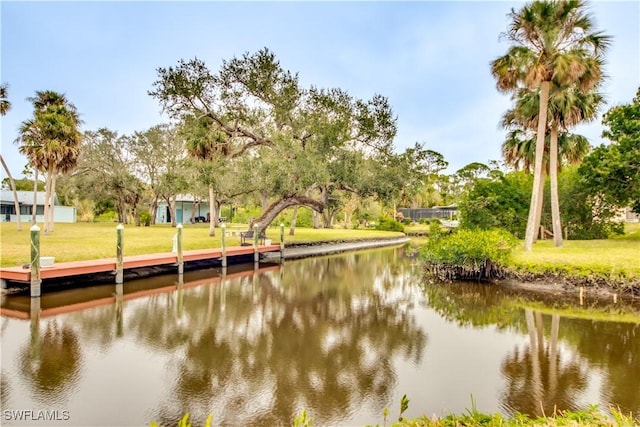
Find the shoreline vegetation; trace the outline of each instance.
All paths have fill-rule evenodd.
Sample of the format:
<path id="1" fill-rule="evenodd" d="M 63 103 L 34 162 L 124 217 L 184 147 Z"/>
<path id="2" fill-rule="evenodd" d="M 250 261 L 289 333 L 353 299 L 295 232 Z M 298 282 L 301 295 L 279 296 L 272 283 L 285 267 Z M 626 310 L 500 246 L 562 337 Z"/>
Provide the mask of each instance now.
<path id="1" fill-rule="evenodd" d="M 536 241 L 533 251 L 524 251 L 523 243 L 512 239 L 506 234 L 495 231 L 476 231 L 464 230 L 451 235 L 431 232 L 433 239 L 422 239 L 415 247 L 424 263 L 426 274 L 440 280 L 468 280 L 518 282 L 529 284 L 533 287 L 551 287 L 568 291 L 593 290 L 600 292 L 620 293 L 635 296 L 640 295 L 640 223 L 625 223 L 625 235 L 606 239 L 565 241 L 563 248 L 556 248 L 551 240 Z"/>
<path id="2" fill-rule="evenodd" d="M 582 409 L 571 411 L 559 411 L 555 413 L 538 417 L 532 417 L 519 413 L 507 417 L 498 413 L 490 414 L 479 412 L 472 398 L 472 408 L 461 414 L 449 414 L 441 417 L 424 415 L 411 419 L 407 419 L 402 416 L 408 408 L 409 400 L 405 394 L 401 400 L 398 421 L 391 417 L 389 409 L 385 408 L 383 412 L 383 426 L 396 427 L 529 427 L 537 426 L 542 427 L 562 426 L 583 427 L 631 427 L 639 425 L 640 419 L 634 419 L 633 414 L 624 414 L 617 408 L 611 407 L 608 414 L 596 405 L 589 405 Z M 313 416 L 304 408 L 293 420 L 292 427 L 312 427 L 314 423 Z M 177 423 L 177 427 L 196 427 L 200 424 L 190 421 L 190 414 L 186 413 Z M 214 417 L 210 414 L 201 425 L 208 427 L 215 425 Z M 162 427 L 156 421 L 150 421 L 150 427 Z M 375 427 L 382 427 L 379 423 Z M 373 427 L 369 424 L 365 427 Z"/>
<path id="3" fill-rule="evenodd" d="M 471 274 L 477 269 L 490 271 L 489 277 L 480 277 L 489 280 L 514 281 L 558 287 L 568 290 L 576 290 L 580 287 L 636 295 L 640 295 L 640 223 L 627 223 L 624 235 L 604 240 L 566 241 L 563 248 L 555 248 L 551 240 L 537 241 L 532 252 L 524 252 L 521 241 L 511 240 L 501 234 L 498 245 L 477 238 L 479 232 L 463 231 L 459 242 L 465 251 L 462 255 L 468 255 L 470 246 L 475 241 L 478 247 L 472 250 L 478 255 L 484 245 L 496 250 L 490 254 L 490 262 L 471 268 Z M 115 255 L 115 222 L 57 224 L 55 233 L 41 236 L 41 251 L 44 256 L 54 255 L 56 262 L 109 258 Z M 290 247 L 374 240 L 394 239 L 406 235 L 400 232 L 383 231 L 371 229 L 324 229 L 296 228 L 294 236 L 290 236 L 288 226 L 285 230 L 285 244 Z M 125 227 L 125 255 L 166 252 L 171 251 L 172 239 L 177 230 L 169 225 L 164 224 L 147 227 L 137 227 L 130 225 Z M 29 258 L 29 231 L 16 231 L 14 223 L 0 223 L 0 267 L 23 265 Z M 208 224 L 185 224 L 183 231 L 184 249 L 197 249 L 221 246 L 221 230 L 217 228 L 215 237 L 208 236 Z M 405 228 L 405 233 L 410 236 L 418 233 L 419 237 L 411 237 L 412 251 L 422 253 L 429 242 L 449 235 L 429 226 L 418 225 Z M 445 266 L 439 278 L 449 280 L 471 278 L 462 274 L 450 274 L 454 268 L 461 273 L 469 270 L 468 266 L 463 268 L 453 262 L 452 266 Z M 239 231 L 247 229 L 245 224 L 229 224 L 226 229 L 237 235 L 226 237 L 226 245 L 231 246 L 240 245 Z M 281 228 L 271 226 L 266 230 L 267 238 L 279 243 Z M 432 268 L 439 263 L 438 259 L 431 263 L 423 258 L 427 269 Z M 451 247 L 443 247 L 441 255 L 453 252 Z M 510 256 L 501 258 L 507 247 L 511 250 Z"/>

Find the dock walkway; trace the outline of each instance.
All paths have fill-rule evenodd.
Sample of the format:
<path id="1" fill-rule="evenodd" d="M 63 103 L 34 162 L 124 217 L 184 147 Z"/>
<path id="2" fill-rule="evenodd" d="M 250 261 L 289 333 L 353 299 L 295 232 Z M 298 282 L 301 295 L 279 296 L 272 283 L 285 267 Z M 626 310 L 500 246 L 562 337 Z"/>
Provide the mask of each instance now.
<path id="1" fill-rule="evenodd" d="M 40 269 L 40 275 L 42 280 L 116 271 L 116 257 L 112 258 L 55 263 L 52 266 Z M 176 252 L 158 253 L 123 257 L 123 270 L 129 270 L 139 268 L 167 265 L 177 265 L 178 261 Z M 31 269 L 19 266 L 15 267 L 0 267 L 0 279 L 3 285 L 8 281 L 29 283 L 31 279 Z M 207 260 L 218 260 L 222 258 L 222 248 L 213 249 L 183 250 L 183 262 L 187 262 Z M 254 254 L 254 246 L 233 246 L 226 249 L 227 259 Z M 276 245 L 260 245 L 257 249 L 259 253 L 280 252 L 280 244 Z"/>

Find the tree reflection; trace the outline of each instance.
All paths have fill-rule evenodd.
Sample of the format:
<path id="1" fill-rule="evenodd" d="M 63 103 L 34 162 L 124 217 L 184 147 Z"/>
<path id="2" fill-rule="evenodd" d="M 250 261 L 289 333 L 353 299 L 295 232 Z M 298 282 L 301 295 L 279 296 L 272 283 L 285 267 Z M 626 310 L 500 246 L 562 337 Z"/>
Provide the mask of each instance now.
<path id="1" fill-rule="evenodd" d="M 380 412 L 388 403 L 396 380 L 392 359 L 399 356 L 420 362 L 427 336 L 417 324 L 410 310 L 413 292 L 402 292 L 402 286 L 411 286 L 404 269 L 392 252 L 377 251 L 337 257 L 317 258 L 285 264 L 282 270 L 231 280 L 220 284 L 185 290 L 183 297 L 184 310 L 178 322 L 170 319 L 159 308 L 163 300 L 150 298 L 146 307 L 140 307 L 127 316 L 133 331 L 141 341 L 172 352 L 176 378 L 175 387 L 154 418 L 163 424 L 174 424 L 186 411 L 190 413 L 195 424 L 202 423 L 208 414 L 214 414 L 216 424 L 242 424 L 275 425 L 288 424 L 303 406 L 313 413 L 317 423 L 335 422 L 349 415 L 349 411 L 370 399 Z"/>
<path id="2" fill-rule="evenodd" d="M 571 318 L 573 307 L 567 303 L 561 303 L 556 295 L 552 295 L 547 308 L 559 305 L 570 315 L 562 318 L 558 312 L 548 316 L 523 307 L 538 305 L 547 297 L 494 286 L 471 283 L 427 284 L 423 287 L 430 307 L 445 318 L 460 325 L 479 327 L 494 325 L 499 328 L 525 334 L 529 337 L 528 345 L 515 347 L 513 351 L 505 357 L 501 368 L 507 382 L 506 388 L 502 394 L 502 405 L 507 412 L 512 413 L 516 411 L 533 415 L 549 414 L 562 409 L 576 409 L 581 392 L 586 389 L 589 369 L 602 374 L 601 398 L 603 407 L 610 405 L 619 406 L 624 413 L 633 412 L 637 419 L 640 415 L 640 323 Z M 619 302 L 615 308 L 603 306 L 599 311 L 612 314 L 628 312 Z M 588 312 L 580 307 L 583 316 Z"/>
<path id="3" fill-rule="evenodd" d="M 44 333 L 34 339 L 33 333 L 29 344 L 24 346 L 20 353 L 20 374 L 25 379 L 37 398 L 43 402 L 57 402 L 67 394 L 77 381 L 81 363 L 81 355 L 78 337 L 71 326 L 60 325 L 55 319 L 47 322 Z"/>
<path id="4" fill-rule="evenodd" d="M 507 381 L 507 387 L 502 396 L 502 407 L 509 412 L 520 412 L 539 416 L 551 414 L 557 410 L 578 409 L 578 405 L 576 399 L 587 386 L 587 374 L 585 365 L 576 360 L 562 360 L 557 341 L 560 317 L 554 314 L 552 318 L 552 332 L 549 339 L 545 340 L 544 335 L 543 316 L 538 312 L 534 314 L 531 309 L 526 309 L 525 314 L 530 340 L 529 345 L 522 349 L 515 347 L 513 353 L 508 355 L 503 362 L 501 369 Z"/>

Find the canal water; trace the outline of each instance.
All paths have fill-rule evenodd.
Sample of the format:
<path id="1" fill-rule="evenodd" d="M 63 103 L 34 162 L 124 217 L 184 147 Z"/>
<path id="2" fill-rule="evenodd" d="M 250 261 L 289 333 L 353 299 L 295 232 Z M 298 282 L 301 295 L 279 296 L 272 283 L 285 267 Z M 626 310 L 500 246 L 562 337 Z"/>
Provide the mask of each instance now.
<path id="1" fill-rule="evenodd" d="M 397 419 L 400 400 L 405 393 L 409 400 L 408 417 L 465 412 L 473 408 L 485 412 L 541 414 L 595 404 L 606 410 L 611 404 L 640 418 L 640 305 L 638 300 L 581 298 L 553 292 L 538 294 L 499 286 L 470 283 L 434 284 L 423 278 L 419 263 L 404 254 L 404 248 L 386 248 L 286 262 L 282 265 L 235 266 L 224 272 L 217 269 L 129 282 L 123 285 L 104 285 L 52 292 L 33 300 L 26 295 L 10 295 L 3 297 L 1 325 L 1 425 L 148 425 L 151 421 L 174 426 L 187 412 L 196 427 L 212 414 L 212 425 L 289 425 L 304 408 L 316 425 L 347 425 L 384 424 L 383 409 L 389 408 L 389 420 Z"/>

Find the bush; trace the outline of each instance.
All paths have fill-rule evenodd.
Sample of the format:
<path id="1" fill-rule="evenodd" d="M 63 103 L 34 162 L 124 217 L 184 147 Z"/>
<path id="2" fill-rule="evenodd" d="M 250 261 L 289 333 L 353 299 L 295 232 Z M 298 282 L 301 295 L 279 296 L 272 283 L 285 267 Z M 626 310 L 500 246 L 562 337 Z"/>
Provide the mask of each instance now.
<path id="1" fill-rule="evenodd" d="M 147 211 L 141 211 L 140 214 L 140 221 L 142 225 L 146 226 L 150 226 L 151 224 L 152 217 L 150 213 Z"/>
<path id="2" fill-rule="evenodd" d="M 421 258 L 425 261 L 427 271 L 440 280 L 486 280 L 504 276 L 504 269 L 510 258 L 517 241 L 512 234 L 504 230 L 496 229 L 492 230 L 462 230 L 453 233 L 434 236 L 420 251 Z"/>
<path id="3" fill-rule="evenodd" d="M 404 225 L 400 222 L 394 219 L 387 217 L 380 217 L 375 227 L 376 230 L 389 231 L 395 231 L 404 232 Z"/>

